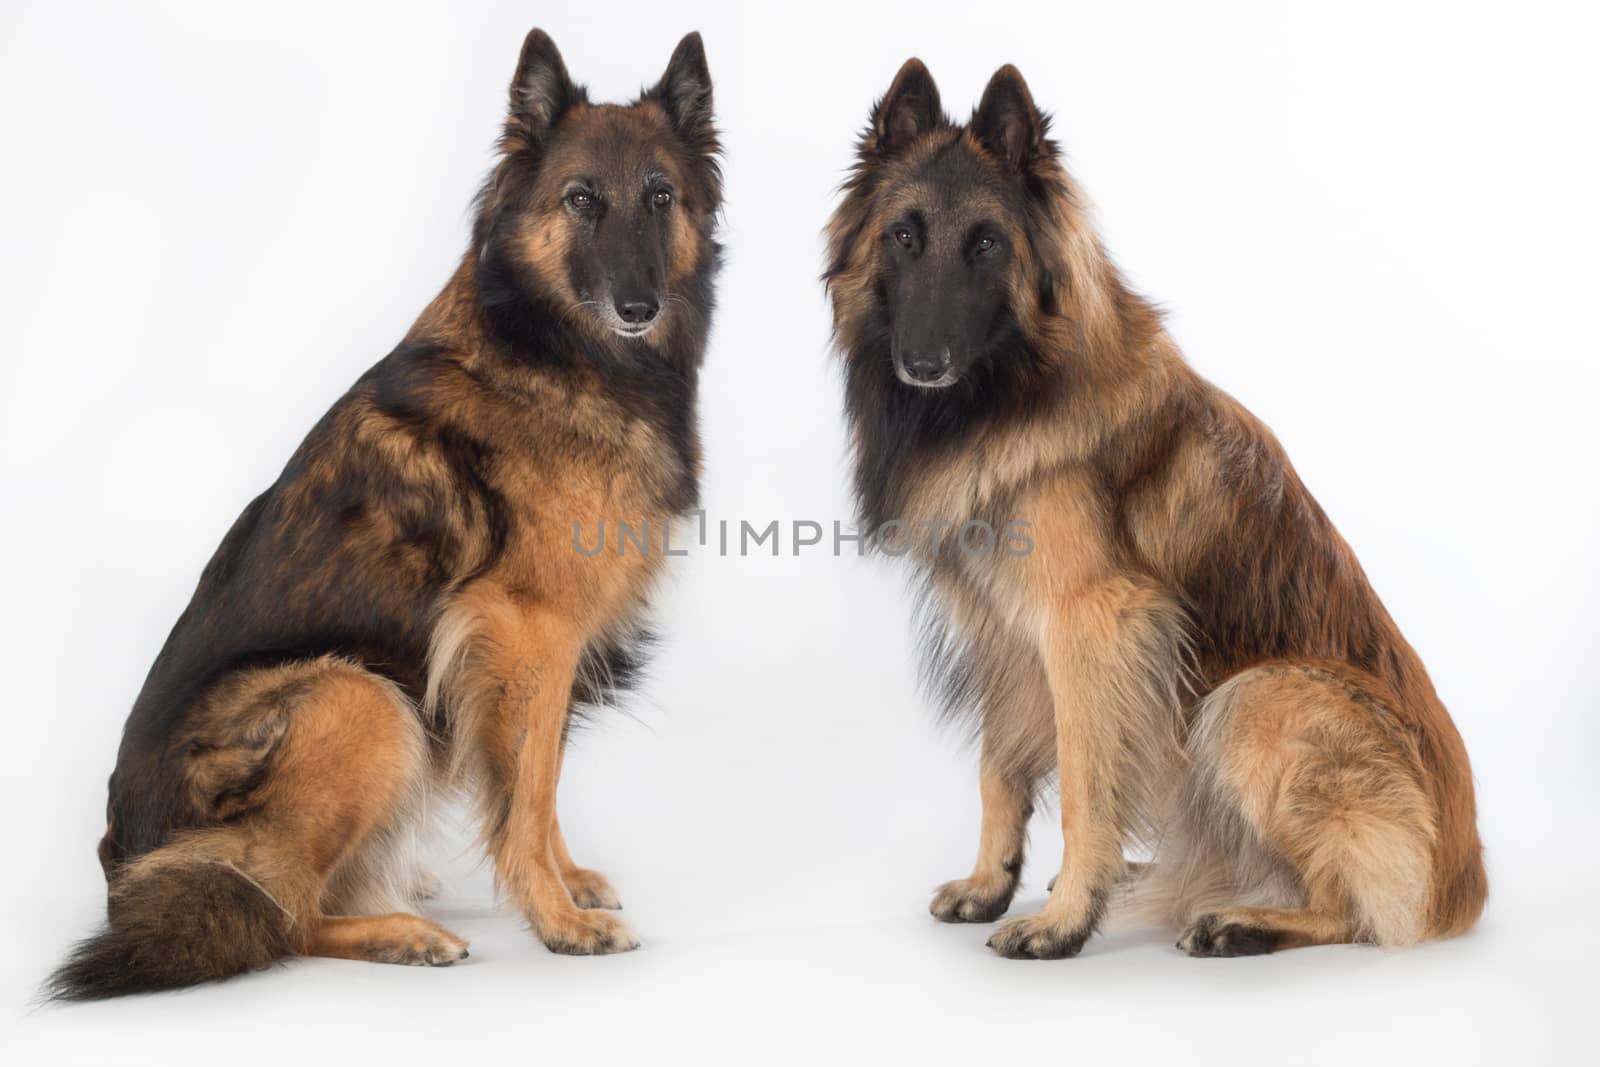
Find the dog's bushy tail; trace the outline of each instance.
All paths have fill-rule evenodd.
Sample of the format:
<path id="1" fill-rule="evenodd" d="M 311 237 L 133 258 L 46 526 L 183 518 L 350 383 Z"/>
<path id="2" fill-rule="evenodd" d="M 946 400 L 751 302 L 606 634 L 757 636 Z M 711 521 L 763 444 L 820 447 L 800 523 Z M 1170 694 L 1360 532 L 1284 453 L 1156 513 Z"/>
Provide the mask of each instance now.
<path id="1" fill-rule="evenodd" d="M 263 888 L 230 863 L 209 859 L 184 858 L 164 862 L 159 851 L 131 864 L 112 881 L 108 901 L 108 922 L 102 930 L 77 945 L 66 960 L 44 984 L 43 995 L 55 1000 L 88 1000 L 178 988 L 229 977 L 263 967 L 291 953 L 289 915 Z"/>

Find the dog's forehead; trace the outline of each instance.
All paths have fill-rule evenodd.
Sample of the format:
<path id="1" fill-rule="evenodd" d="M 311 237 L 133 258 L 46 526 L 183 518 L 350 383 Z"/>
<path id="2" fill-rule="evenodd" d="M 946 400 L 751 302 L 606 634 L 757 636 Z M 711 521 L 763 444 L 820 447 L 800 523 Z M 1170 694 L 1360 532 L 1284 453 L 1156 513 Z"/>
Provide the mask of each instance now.
<path id="1" fill-rule="evenodd" d="M 888 183 L 883 199 L 886 209 L 895 214 L 919 213 L 931 228 L 1003 216 L 1014 210 L 1006 183 L 989 161 L 973 151 L 961 137 L 932 144 L 907 158 Z"/>
<path id="2" fill-rule="evenodd" d="M 676 173 L 672 139 L 664 114 L 656 104 L 643 103 L 632 105 L 601 105 L 584 107 L 564 117 L 546 162 L 564 178 L 581 176 L 601 182 L 629 182 L 646 179 L 654 172 Z"/>

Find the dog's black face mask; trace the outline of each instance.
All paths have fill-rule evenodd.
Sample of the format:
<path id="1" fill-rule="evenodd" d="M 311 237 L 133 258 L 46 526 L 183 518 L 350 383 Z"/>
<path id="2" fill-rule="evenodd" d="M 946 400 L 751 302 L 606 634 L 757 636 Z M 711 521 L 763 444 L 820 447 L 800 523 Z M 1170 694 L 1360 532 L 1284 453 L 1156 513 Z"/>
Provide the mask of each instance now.
<path id="1" fill-rule="evenodd" d="M 1001 350 L 1017 333 L 1018 300 L 1030 275 L 1025 170 L 1043 124 L 1019 80 L 995 79 L 967 129 L 952 128 L 939 107 L 937 89 L 921 64 L 908 63 L 876 110 L 864 154 L 881 168 L 872 216 L 881 230 L 880 295 L 890 327 L 891 354 L 897 380 L 912 389 L 942 389 L 960 382 L 986 360 L 1003 356 Z"/>
<path id="2" fill-rule="evenodd" d="M 1011 302 L 1015 236 L 1022 229 L 1007 191 L 958 140 L 940 151 L 899 187 L 887 190 L 883 250 L 883 296 L 890 325 L 891 354 L 897 378 L 908 387 L 933 389 L 948 387 L 965 377 L 977 363 L 992 356 L 1002 340 L 1013 333 Z"/>

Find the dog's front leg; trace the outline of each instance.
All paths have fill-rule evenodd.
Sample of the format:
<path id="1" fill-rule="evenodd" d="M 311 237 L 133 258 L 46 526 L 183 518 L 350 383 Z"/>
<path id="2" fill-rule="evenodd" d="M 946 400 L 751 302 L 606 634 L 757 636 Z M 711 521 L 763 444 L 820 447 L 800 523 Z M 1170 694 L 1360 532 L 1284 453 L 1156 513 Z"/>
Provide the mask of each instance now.
<path id="1" fill-rule="evenodd" d="M 500 751 L 488 753 L 490 766 L 498 763 L 510 772 L 489 785 L 502 791 L 490 801 L 500 810 L 491 825 L 491 848 L 501 885 L 526 916 L 547 948 L 565 954 L 605 954 L 636 948 L 639 942 L 620 919 L 605 910 L 578 907 L 560 871 L 565 857 L 555 812 L 565 722 L 582 642 L 577 627 L 557 613 L 535 610 L 518 611 L 515 623 L 483 636 L 490 653 L 484 665 L 501 686 L 488 742 Z"/>
<path id="2" fill-rule="evenodd" d="M 988 943 L 999 954 L 1014 958 L 1062 958 L 1076 955 L 1101 922 L 1112 887 L 1124 872 L 1123 843 L 1142 815 L 1142 803 L 1176 751 L 1177 696 L 1183 662 L 1181 614 L 1158 589 L 1118 575 L 1078 590 L 1053 610 L 1046 622 L 1043 649 L 1054 706 L 1064 848 L 1060 868 L 1044 908 L 1037 914 L 1002 923 Z"/>
<path id="3" fill-rule="evenodd" d="M 1022 778 L 997 755 L 989 736 L 985 735 L 980 774 L 980 792 L 982 804 L 981 834 L 977 860 L 969 877 L 945 883 L 937 889 L 930 905 L 931 915 L 944 922 L 991 922 L 1003 914 L 1010 904 L 1020 880 L 1028 820 L 1032 812 L 1033 780 Z"/>

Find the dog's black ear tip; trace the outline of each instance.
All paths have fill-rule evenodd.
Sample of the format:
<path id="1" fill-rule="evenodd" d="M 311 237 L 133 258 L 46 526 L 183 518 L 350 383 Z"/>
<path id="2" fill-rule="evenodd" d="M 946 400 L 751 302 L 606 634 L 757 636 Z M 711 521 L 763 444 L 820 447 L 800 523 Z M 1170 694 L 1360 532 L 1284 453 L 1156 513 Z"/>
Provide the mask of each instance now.
<path id="1" fill-rule="evenodd" d="M 1015 165 L 1025 167 L 1035 158 L 1051 154 L 1051 147 L 1045 140 L 1049 120 L 1035 106 L 1031 92 L 1017 67 L 1008 63 L 995 70 L 973 115 L 971 126 L 976 136 L 998 155 Z"/>
<path id="2" fill-rule="evenodd" d="M 645 96 L 657 99 L 665 107 L 672 122 L 680 130 L 710 133 L 712 84 L 701 35 L 698 31 L 691 31 L 682 38 L 674 50 L 664 73 L 655 86 L 647 90 Z"/>
<path id="3" fill-rule="evenodd" d="M 885 99 L 913 99 L 925 102 L 935 109 L 939 107 L 939 94 L 937 86 L 928 68 L 919 57 L 912 56 L 902 64 L 891 84 Z"/>
<path id="4" fill-rule="evenodd" d="M 551 36 L 542 29 L 535 26 L 525 37 L 518 62 L 518 76 L 519 80 L 538 70 L 546 70 L 558 72 L 563 79 L 566 75 L 566 68 L 560 52 Z"/>
<path id="5" fill-rule="evenodd" d="M 938 126 L 945 121 L 938 89 L 928 69 L 919 58 L 913 56 L 903 63 L 885 95 L 874 107 L 870 123 L 870 141 L 863 146 L 875 152 L 898 151 L 919 135 Z"/>
<path id="6" fill-rule="evenodd" d="M 509 114 L 512 120 L 528 135 L 539 136 L 575 98 L 576 92 L 568 74 L 564 61 L 552 38 L 540 28 L 534 27 L 525 37 L 510 88 Z"/>
<path id="7" fill-rule="evenodd" d="M 995 92 L 1003 92 L 1021 97 L 1031 104 L 1031 93 L 1021 72 L 1015 65 L 1007 63 L 998 68 L 991 77 L 985 95 Z"/>
<path id="8" fill-rule="evenodd" d="M 708 80 L 709 73 L 703 39 L 698 31 L 691 31 L 682 38 L 674 49 L 667 67 L 668 76 L 691 76 L 703 81 Z"/>
<path id="9" fill-rule="evenodd" d="M 680 41 L 673 52 L 669 65 L 669 70 L 691 70 L 698 74 L 704 75 L 708 73 L 708 67 L 703 39 L 699 31 L 690 31 Z"/>
<path id="10" fill-rule="evenodd" d="M 902 90 L 916 88 L 925 92 L 930 89 L 936 92 L 933 78 L 927 65 L 918 57 L 912 56 L 903 63 L 897 72 L 892 85 Z"/>
<path id="11" fill-rule="evenodd" d="M 558 50 L 552 37 L 540 27 L 533 27 L 525 37 L 522 50 L 525 57 L 530 57 L 538 55 L 558 54 Z"/>

